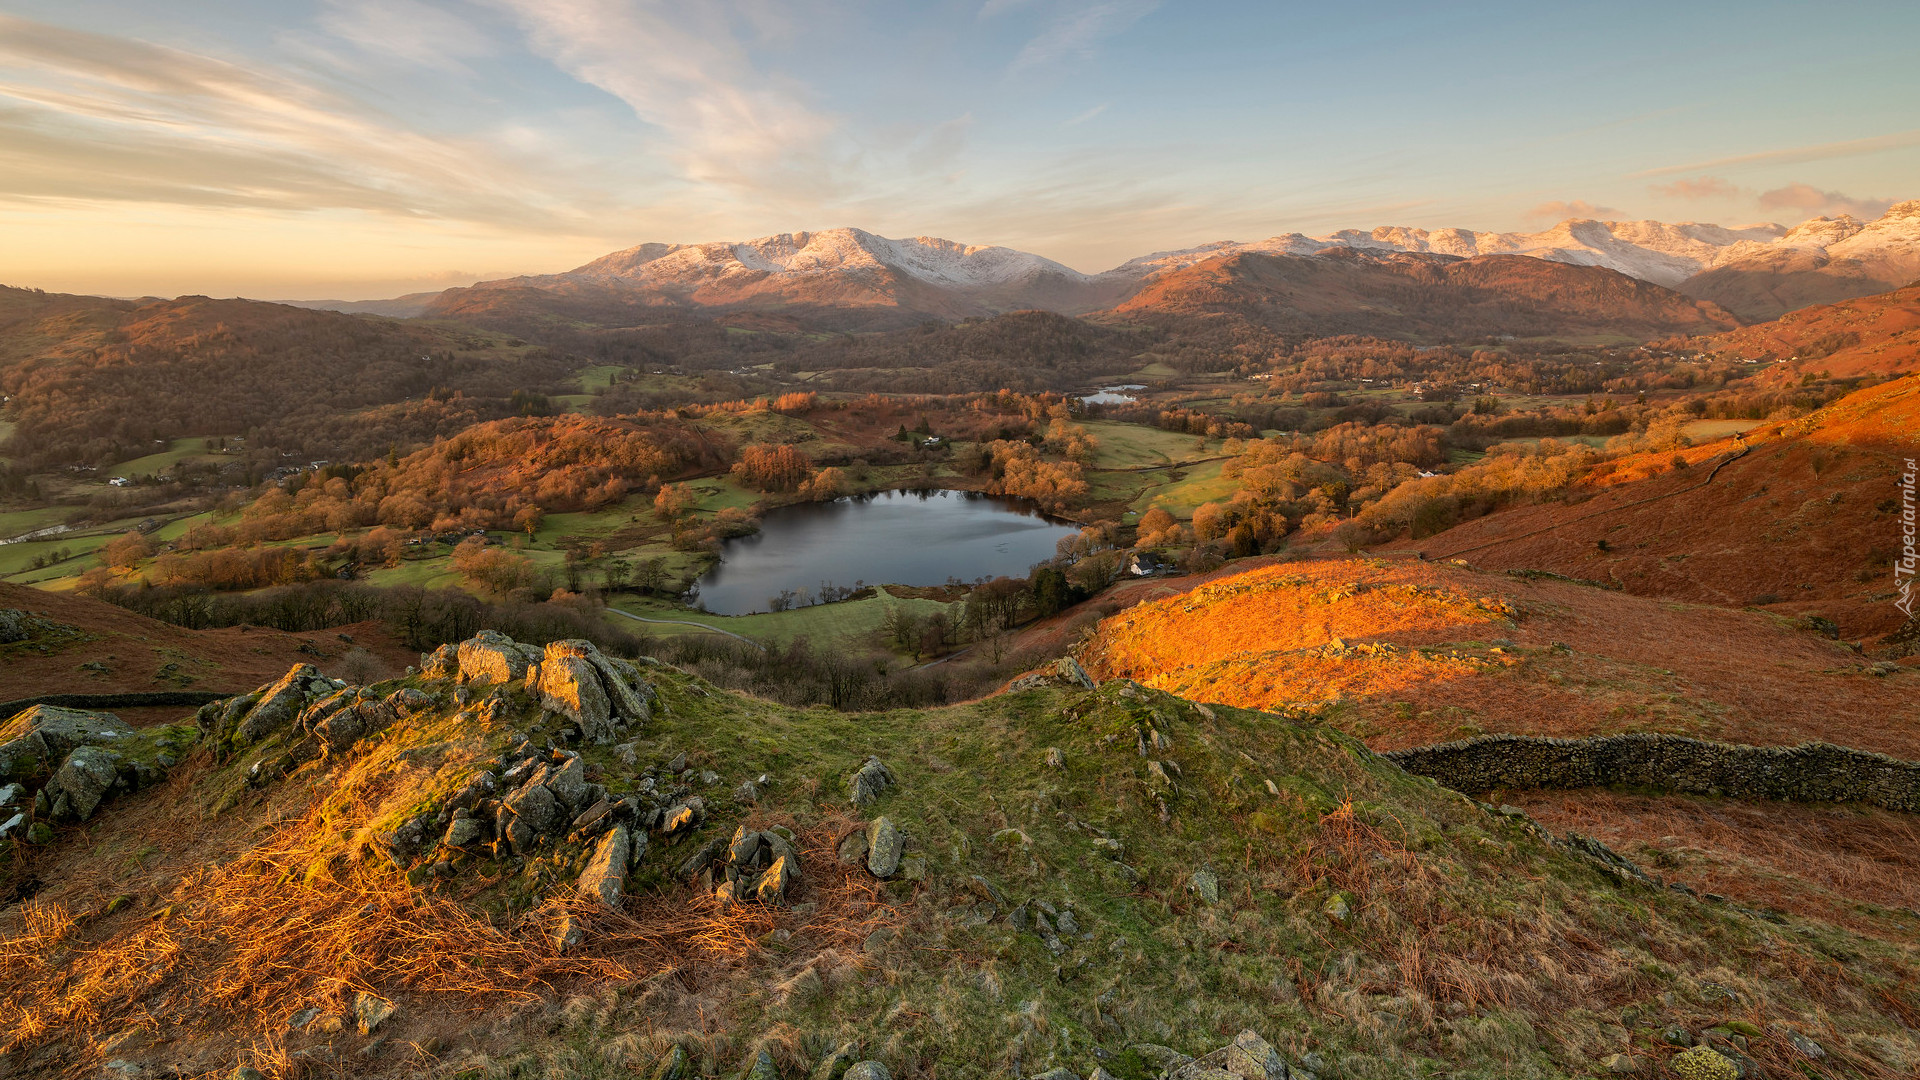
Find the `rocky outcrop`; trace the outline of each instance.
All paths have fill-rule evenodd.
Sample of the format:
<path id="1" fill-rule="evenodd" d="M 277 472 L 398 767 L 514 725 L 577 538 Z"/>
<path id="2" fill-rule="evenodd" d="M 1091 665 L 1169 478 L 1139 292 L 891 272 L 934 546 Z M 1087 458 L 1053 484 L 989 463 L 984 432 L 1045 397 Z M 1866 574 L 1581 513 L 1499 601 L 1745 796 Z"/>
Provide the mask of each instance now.
<path id="1" fill-rule="evenodd" d="M 578 894 L 584 898 L 591 897 L 610 907 L 617 907 L 622 897 L 624 882 L 630 863 L 630 847 L 628 830 L 617 825 L 599 839 L 577 885 Z"/>
<path id="2" fill-rule="evenodd" d="M 715 889 L 715 897 L 723 906 L 734 903 L 755 902 L 774 907 L 786 901 L 789 890 L 800 880 L 800 860 L 795 835 L 789 830 L 778 826 L 762 831 L 740 826 L 726 848 L 722 880 Z"/>
<path id="3" fill-rule="evenodd" d="M 524 679 L 530 665 L 542 658 L 538 647 L 521 645 L 505 634 L 491 630 L 482 630 L 472 638 L 459 644 L 455 650 L 457 679 L 465 684 L 507 684 Z"/>
<path id="4" fill-rule="evenodd" d="M 216 755 L 223 760 L 234 753 L 291 727 L 313 701 L 345 689 L 345 684 L 324 675 L 310 665 L 297 663 L 281 679 L 249 694 L 203 706 L 196 715 L 196 722 L 215 748 Z"/>
<path id="5" fill-rule="evenodd" d="M 77 748 L 111 743 L 131 735 L 133 728 L 112 714 L 41 705 L 36 705 L 19 712 L 0 725 L 0 782 L 24 782 L 51 774 Z"/>
<path id="6" fill-rule="evenodd" d="M 895 774 L 876 757 L 871 757 L 849 778 L 847 783 L 850 800 L 855 807 L 866 807 L 875 802 L 884 791 L 898 783 Z"/>
<path id="7" fill-rule="evenodd" d="M 157 784 L 181 760 L 198 735 L 197 728 L 183 724 L 135 730 L 113 715 L 37 704 L 0 725 L 0 790 L 7 794 L 0 807 L 22 799 L 33 784 L 44 783 L 33 800 L 34 813 L 43 822 L 87 821 L 109 797 Z M 26 827 L 25 811 L 0 814 L 0 822 L 12 829 Z"/>
<path id="8" fill-rule="evenodd" d="M 1664 734 L 1629 734 L 1581 739 L 1496 735 L 1382 754 L 1410 773 L 1429 777 L 1454 790 L 1475 793 L 1500 788 L 1575 788 L 1619 785 L 1735 798 L 1806 802 L 1862 802 L 1897 811 L 1920 812 L 1920 763 L 1820 742 L 1791 747 L 1759 747 L 1720 743 Z"/>
<path id="9" fill-rule="evenodd" d="M 1063 657 L 1050 664 L 1017 677 L 1008 684 L 1006 692 L 1017 692 L 1046 687 L 1063 687 L 1085 689 L 1096 688 L 1096 683 L 1079 663 L 1072 657 Z"/>

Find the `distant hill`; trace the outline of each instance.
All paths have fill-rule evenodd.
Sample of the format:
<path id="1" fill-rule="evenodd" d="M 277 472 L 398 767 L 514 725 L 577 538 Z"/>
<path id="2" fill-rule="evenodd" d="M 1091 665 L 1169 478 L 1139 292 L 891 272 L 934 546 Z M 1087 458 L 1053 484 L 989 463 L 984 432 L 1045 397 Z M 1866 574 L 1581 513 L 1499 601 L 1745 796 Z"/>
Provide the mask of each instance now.
<path id="1" fill-rule="evenodd" d="M 1787 615 L 1817 615 L 1835 622 L 1842 637 L 1871 640 L 1899 629 L 1906 619 L 1893 605 L 1895 584 L 1890 561 L 1899 546 L 1898 475 L 1905 457 L 1920 451 L 1920 375 L 1857 391 L 1809 417 L 1747 432 L 1745 452 L 1731 439 L 1686 451 L 1687 469 L 1675 469 L 1670 452 L 1620 460 L 1594 475 L 1566 501 L 1501 511 L 1420 541 L 1420 549 L 1430 559 L 1462 558 L 1482 567 L 1536 569 L 1617 584 L 1630 593 L 1736 606 L 1754 605 Z M 1707 484 L 1707 476 L 1720 461 L 1726 462 Z"/>
<path id="2" fill-rule="evenodd" d="M 511 414 L 514 391 L 544 391 L 566 373 L 567 365 L 547 351 L 480 331 L 341 314 L 257 301 L 189 296 L 159 301 L 128 301 L 0 288 L 0 393 L 10 396 L 5 416 L 17 425 L 6 452 L 40 463 L 121 461 L 158 441 L 187 436 L 246 435 L 250 446 L 300 455 L 371 457 L 385 452 L 389 443 L 423 441 L 479 420 Z M 373 417 L 370 412 L 410 402 L 416 407 Z"/>
<path id="3" fill-rule="evenodd" d="M 1809 372 L 1826 372 L 1841 378 L 1865 375 L 1899 375 L 1920 371 L 1920 284 L 1885 293 L 1803 308 L 1769 322 L 1753 325 L 1695 342 L 1691 346 L 1730 354 L 1744 359 L 1782 362 L 1763 373 L 1760 382 L 1790 384 Z"/>
<path id="4" fill-rule="evenodd" d="M 1740 244 L 1729 249 L 1708 268 L 1678 286 L 1684 293 L 1718 303 L 1748 320 L 1768 320 L 1797 309 L 1890 291 L 1920 281 L 1920 199 L 1895 205 L 1877 220 L 1862 223 L 1848 216 L 1812 219 L 1766 245 Z"/>
<path id="5" fill-rule="evenodd" d="M 1165 272 L 1112 311 L 1116 317 L 1138 317 L 1164 314 L 1237 316 L 1282 333 L 1309 336 L 1361 334 L 1417 340 L 1498 336 L 1561 337 L 1609 336 L 1644 340 L 1683 326 L 1706 332 L 1734 329 L 1738 321 L 1719 308 L 1611 270 L 1509 255 L 1462 258 L 1433 254 L 1379 253 L 1337 248 L 1310 255 L 1238 253 Z"/>

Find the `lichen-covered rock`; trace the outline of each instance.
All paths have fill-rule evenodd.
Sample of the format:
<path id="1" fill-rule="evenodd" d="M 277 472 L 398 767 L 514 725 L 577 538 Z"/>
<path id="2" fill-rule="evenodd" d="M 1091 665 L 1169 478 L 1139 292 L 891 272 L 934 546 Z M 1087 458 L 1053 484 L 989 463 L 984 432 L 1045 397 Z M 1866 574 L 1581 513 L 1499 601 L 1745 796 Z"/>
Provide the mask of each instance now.
<path id="1" fill-rule="evenodd" d="M 898 871 L 905 843 L 904 835 L 895 823 L 883 816 L 876 819 L 870 824 L 867 834 L 868 845 L 867 864 L 869 871 L 876 877 L 884 879 L 892 877 Z"/>
<path id="2" fill-rule="evenodd" d="M 849 799 L 856 807 L 865 807 L 875 802 L 884 791 L 898 782 L 894 773 L 876 757 L 870 757 L 848 780 Z"/>
<path id="3" fill-rule="evenodd" d="M 1071 657 L 1064 657 L 1041 668 L 1026 673 L 1012 680 L 1007 687 L 1008 692 L 1017 692 L 1050 686 L 1091 689 L 1097 686 L 1081 665 Z"/>
<path id="4" fill-rule="evenodd" d="M 224 731 L 218 733 L 222 742 L 230 741 L 235 749 L 251 745 L 289 726 L 313 698 L 339 689 L 344 685 L 328 678 L 310 665 L 297 664 L 277 682 L 263 688 L 257 701 L 240 720 L 230 735 Z"/>
<path id="5" fill-rule="evenodd" d="M 763 905 L 774 906 L 783 902 L 789 889 L 799 877 L 798 861 L 784 854 L 777 857 L 761 875 L 754 888 L 754 895 Z"/>
<path id="6" fill-rule="evenodd" d="M 358 1029 L 362 1035 L 370 1035 L 397 1011 L 393 1002 L 368 993 L 359 992 L 354 995 L 353 1006 L 354 1015 Z"/>
<path id="7" fill-rule="evenodd" d="M 1675 1056 L 1669 1063 L 1671 1071 L 1682 1080 L 1740 1080 L 1740 1068 L 1729 1058 L 1708 1046 L 1697 1046 Z"/>
<path id="8" fill-rule="evenodd" d="M 459 671 L 458 646 L 451 644 L 444 644 L 430 653 L 422 653 L 421 658 L 420 669 L 422 677 L 431 680 L 442 680 L 455 678 Z"/>
<path id="9" fill-rule="evenodd" d="M 603 686 L 608 693 L 616 716 L 631 722 L 642 723 L 651 719 L 652 703 L 658 693 L 651 684 L 640 676 L 637 668 L 620 658 L 607 656 L 595 649 L 586 656 L 602 677 Z"/>
<path id="10" fill-rule="evenodd" d="M 456 651 L 458 680 L 464 684 L 505 684 L 522 680 L 528 671 L 529 658 L 511 637 L 496 630 L 481 630 L 473 637 L 459 644 Z"/>
<path id="11" fill-rule="evenodd" d="M 51 816 L 56 820 L 87 821 L 105 799 L 119 777 L 120 757 L 113 752 L 97 746 L 83 746 L 74 750 L 49 782 L 45 791 L 51 803 Z"/>
<path id="12" fill-rule="evenodd" d="M 543 707 L 565 716 L 579 727 L 582 737 L 596 745 L 611 744 L 616 733 L 611 703 L 595 665 L 589 659 L 568 650 L 576 643 L 558 642 L 548 646 L 545 659 L 541 662 L 537 688 Z"/>
<path id="13" fill-rule="evenodd" d="M 872 1060 L 866 1060 L 857 1063 L 849 1067 L 843 1075 L 843 1080 L 891 1080 L 890 1074 L 884 1065 L 880 1062 Z"/>
<path id="14" fill-rule="evenodd" d="M 34 705 L 16 714 L 0 726 L 0 782 L 24 782 L 56 770 L 70 753 L 82 746 L 110 744 L 131 734 L 133 729 L 113 714 L 45 705 Z"/>
<path id="15" fill-rule="evenodd" d="M 0 609 L 0 644 L 9 644 L 26 640 L 29 635 L 29 616 L 23 611 L 16 609 Z"/>
<path id="16" fill-rule="evenodd" d="M 622 826 L 616 826 L 603 836 L 596 846 L 578 882 L 578 894 L 584 898 L 594 898 L 609 907 L 617 907 L 621 899 L 624 881 L 629 863 L 629 842 L 627 830 Z"/>

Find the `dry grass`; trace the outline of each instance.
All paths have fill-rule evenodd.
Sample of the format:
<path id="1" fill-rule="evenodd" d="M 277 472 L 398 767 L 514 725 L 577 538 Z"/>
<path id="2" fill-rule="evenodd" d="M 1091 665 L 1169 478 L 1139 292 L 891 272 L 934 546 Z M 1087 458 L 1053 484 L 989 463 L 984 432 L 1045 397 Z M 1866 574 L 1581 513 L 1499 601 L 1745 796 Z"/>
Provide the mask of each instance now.
<path id="1" fill-rule="evenodd" d="M 1674 880 L 1742 902 L 1818 919 L 1877 937 L 1920 943 L 1920 917 L 1893 910 L 1920 911 L 1920 825 L 1913 816 L 1871 808 L 1739 802 L 1688 796 L 1644 796 L 1602 791 L 1514 792 L 1501 796 L 1557 831 L 1574 830 L 1590 835 Z"/>
<path id="2" fill-rule="evenodd" d="M 411 1003 L 390 1026 L 418 1043 L 436 1030 L 455 1031 L 491 1010 L 552 998 L 580 986 L 620 986 L 671 973 L 690 987 L 711 984 L 766 955 L 759 944 L 772 931 L 785 930 L 785 962 L 799 963 L 830 949 L 850 950 L 876 928 L 900 919 L 874 880 L 838 864 L 835 844 L 851 822 L 837 818 L 799 830 L 803 877 L 795 899 L 817 905 L 805 915 L 750 906 L 727 909 L 683 888 L 628 898 L 619 911 L 565 897 L 513 918 L 491 919 L 461 898 L 414 885 L 386 860 L 344 841 L 341 821 L 368 822 L 381 814 L 392 775 L 356 762 L 342 788 L 323 783 L 302 810 L 261 805 L 254 830 L 234 818 L 182 827 L 198 817 L 188 778 L 177 776 L 144 804 L 138 827 L 153 865 L 143 884 L 166 883 L 151 909 L 106 913 L 107 901 L 130 884 L 96 853 L 78 851 L 31 868 L 60 884 L 13 911 L 0 929 L 0 1052 L 26 1053 L 33 1061 L 98 1065 L 86 1048 L 97 1037 L 166 1016 L 172 1037 L 246 1056 L 271 1076 L 308 1075 L 286 1047 L 312 1043 L 317 1036 L 287 1032 L 287 1015 L 307 1006 L 352 1022 L 352 1000 L 361 992 Z M 588 944 L 562 954 L 550 943 L 551 930 L 564 914 L 579 922 Z M 775 817 L 757 824 L 795 824 Z"/>
<path id="3" fill-rule="evenodd" d="M 1103 622 L 1082 657 L 1095 677 L 1128 677 L 1190 698 L 1263 709 L 1309 707 L 1380 750 L 1419 745 L 1488 732 L 1571 736 L 1654 729 L 1766 746 L 1821 740 L 1920 759 L 1920 703 L 1897 678 L 1868 677 L 1861 657 L 1762 614 L 1670 603 L 1548 579 L 1532 581 L 1442 564 L 1338 559 L 1260 567 L 1138 605 Z"/>

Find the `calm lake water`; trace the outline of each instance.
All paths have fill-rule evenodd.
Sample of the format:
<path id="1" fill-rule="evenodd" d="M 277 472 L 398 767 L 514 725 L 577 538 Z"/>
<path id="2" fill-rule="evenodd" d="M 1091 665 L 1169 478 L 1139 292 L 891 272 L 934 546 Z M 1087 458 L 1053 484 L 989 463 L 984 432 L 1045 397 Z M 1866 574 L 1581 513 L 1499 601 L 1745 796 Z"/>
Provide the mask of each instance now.
<path id="1" fill-rule="evenodd" d="M 1078 527 L 1049 520 L 1024 503 L 970 492 L 938 490 L 921 492 L 893 492 L 779 508 L 765 515 L 760 533 L 726 542 L 719 566 L 699 580 L 693 600 L 713 613 L 731 615 L 769 611 L 771 599 L 785 590 L 819 592 L 822 585 L 940 585 L 953 576 L 968 582 L 984 576 L 1025 576 L 1033 564 L 1053 558 L 1059 538 L 1075 534 Z"/>
<path id="2" fill-rule="evenodd" d="M 1080 400 L 1085 403 L 1094 404 L 1125 404 L 1134 402 L 1138 399 L 1127 392 L 1146 388 L 1143 384 L 1120 384 L 1112 386 L 1101 387 L 1093 394 L 1081 396 Z"/>

